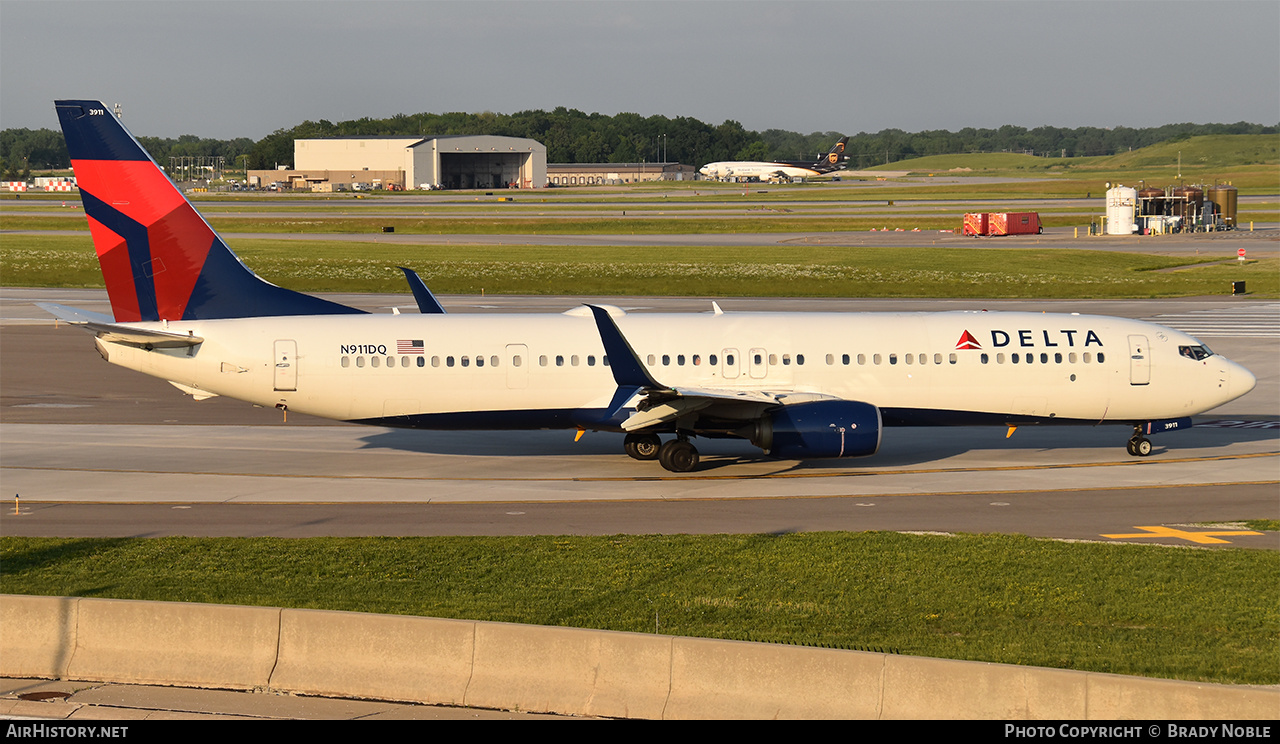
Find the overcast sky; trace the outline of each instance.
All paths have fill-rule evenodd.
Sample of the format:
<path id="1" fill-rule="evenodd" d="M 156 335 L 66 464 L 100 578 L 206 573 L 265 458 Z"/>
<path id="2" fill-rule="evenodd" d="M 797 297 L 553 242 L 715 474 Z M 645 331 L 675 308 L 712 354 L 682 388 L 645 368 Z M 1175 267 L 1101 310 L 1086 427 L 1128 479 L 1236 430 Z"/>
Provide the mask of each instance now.
<path id="1" fill-rule="evenodd" d="M 1280 123 L 1280 3 L 1274 0 L 1053 2 L 940 0 L 899 2 L 659 1 L 290 1 L 181 0 L 139 2 L 36 0 L 0 0 L 0 127 L 57 128 L 53 99 L 82 98 L 122 104 L 127 124 L 139 136 L 261 137 L 307 119 L 336 121 L 417 112 L 551 110 L 560 105 L 589 113 L 688 116 L 716 125 L 730 118 L 753 130 L 873 132 L 892 127 L 910 131 L 1015 125 L 1140 127 L 1182 122 Z"/>

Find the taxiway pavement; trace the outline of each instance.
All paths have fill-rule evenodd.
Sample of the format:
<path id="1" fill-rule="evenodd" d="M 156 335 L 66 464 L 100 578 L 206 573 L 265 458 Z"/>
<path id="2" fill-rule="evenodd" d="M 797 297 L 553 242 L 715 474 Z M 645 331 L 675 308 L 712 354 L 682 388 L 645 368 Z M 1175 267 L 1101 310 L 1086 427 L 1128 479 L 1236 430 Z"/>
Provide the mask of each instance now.
<path id="1" fill-rule="evenodd" d="M 105 310 L 105 293 L 88 290 L 5 290 L 0 301 L 0 535 L 308 534 L 466 534 L 715 532 L 859 529 L 1001 532 L 1096 540 L 1160 525 L 1166 532 L 1134 541 L 1280 548 L 1277 535 L 1233 535 L 1201 544 L 1183 534 L 1233 529 L 1202 526 L 1250 518 L 1280 518 L 1280 304 L 1241 297 L 1106 302 L 747 300 L 722 302 L 726 309 L 845 310 L 1008 309 L 1099 312 L 1194 328 L 1216 350 L 1248 366 L 1260 379 L 1253 393 L 1198 418 L 1196 428 L 1153 438 L 1157 455 L 1135 459 L 1124 453 L 1127 427 L 1022 427 L 1007 439 L 1003 428 L 887 429 L 881 453 L 867 459 L 803 462 L 769 460 L 747 443 L 700 441 L 704 465 L 697 473 L 676 475 L 624 456 L 619 435 L 591 433 L 575 444 L 572 432 L 423 432 L 352 426 L 264 409 L 225 399 L 194 402 L 164 382 L 111 366 L 98 359 L 88 334 L 72 327 L 55 328 L 31 302 L 40 299 Z M 574 306 L 578 299 L 444 297 L 451 312 L 554 311 Z M 708 301 L 684 298 L 608 298 L 633 310 L 706 310 Z M 413 304 L 404 296 L 362 295 L 334 299 L 374 310 Z"/>

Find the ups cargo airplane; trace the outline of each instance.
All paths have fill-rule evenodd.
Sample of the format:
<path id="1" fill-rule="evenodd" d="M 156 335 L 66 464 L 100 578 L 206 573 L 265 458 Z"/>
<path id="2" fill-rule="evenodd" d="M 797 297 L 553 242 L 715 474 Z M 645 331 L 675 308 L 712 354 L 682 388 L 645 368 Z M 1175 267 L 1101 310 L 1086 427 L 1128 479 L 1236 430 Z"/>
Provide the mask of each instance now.
<path id="1" fill-rule="evenodd" d="M 164 379 L 198 400 L 222 395 L 266 406 L 370 425 L 447 430 L 577 429 L 623 432 L 627 454 L 682 473 L 698 466 L 695 437 L 743 438 L 781 459 L 856 457 L 876 453 L 885 426 L 940 425 L 1127 424 L 1133 429 L 1127 450 L 1137 457 L 1152 453 L 1148 434 L 1191 426 L 1190 418 L 1249 392 L 1255 376 L 1183 332 L 1135 320 L 1089 315 L 979 312 L 907 313 L 725 313 L 715 304 L 704 314 L 631 314 L 607 305 L 583 306 L 560 315 L 448 315 L 413 271 L 404 270 L 421 313 L 376 315 L 269 284 L 242 264 L 107 108 L 97 101 L 60 101 L 56 103 L 115 317 L 46 303 L 45 309 L 95 334 L 97 348 L 106 361 Z"/>
<path id="2" fill-rule="evenodd" d="M 848 137 L 842 137 L 824 157 L 812 163 L 801 161 L 779 161 L 773 162 L 751 161 L 722 161 L 707 164 L 698 170 L 700 174 L 709 178 L 724 180 L 741 180 L 779 178 L 810 177 L 821 175 L 845 168 L 844 161 L 848 158 L 844 154 Z"/>

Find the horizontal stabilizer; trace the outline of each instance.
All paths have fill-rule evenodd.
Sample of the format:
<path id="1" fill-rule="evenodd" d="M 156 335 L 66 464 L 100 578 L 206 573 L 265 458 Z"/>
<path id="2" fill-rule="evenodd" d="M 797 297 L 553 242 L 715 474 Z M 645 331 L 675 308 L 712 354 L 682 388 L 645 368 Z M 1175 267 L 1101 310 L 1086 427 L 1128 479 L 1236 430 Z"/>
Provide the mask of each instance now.
<path id="1" fill-rule="evenodd" d="M 36 306 L 65 322 L 76 324 L 81 324 L 90 322 L 110 324 L 114 323 L 114 318 L 109 315 L 89 311 L 56 303 L 49 303 L 39 302 Z"/>
<path id="2" fill-rule="evenodd" d="M 179 348 L 195 346 L 203 342 L 203 338 L 189 333 L 183 334 L 160 330 L 143 328 L 115 323 L 110 316 L 54 303 L 35 303 L 39 307 L 65 322 L 82 327 L 105 341 L 149 348 Z"/>
<path id="3" fill-rule="evenodd" d="M 88 323 L 84 326 L 104 341 L 148 348 L 179 348 L 196 346 L 204 342 L 204 338 L 192 334 L 181 334 L 164 331 L 137 328 L 115 324 Z"/>

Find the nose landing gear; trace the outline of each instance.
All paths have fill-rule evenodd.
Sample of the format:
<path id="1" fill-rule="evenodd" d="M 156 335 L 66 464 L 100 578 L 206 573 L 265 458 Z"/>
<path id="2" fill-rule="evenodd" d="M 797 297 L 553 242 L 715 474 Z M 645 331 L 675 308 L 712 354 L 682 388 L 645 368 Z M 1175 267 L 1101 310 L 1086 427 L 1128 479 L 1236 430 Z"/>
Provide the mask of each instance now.
<path id="1" fill-rule="evenodd" d="M 1144 457 L 1149 456 L 1152 452 L 1152 442 L 1144 437 L 1140 427 L 1135 427 L 1134 435 L 1128 440 L 1127 447 L 1128 453 L 1132 456 Z"/>

